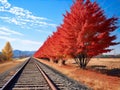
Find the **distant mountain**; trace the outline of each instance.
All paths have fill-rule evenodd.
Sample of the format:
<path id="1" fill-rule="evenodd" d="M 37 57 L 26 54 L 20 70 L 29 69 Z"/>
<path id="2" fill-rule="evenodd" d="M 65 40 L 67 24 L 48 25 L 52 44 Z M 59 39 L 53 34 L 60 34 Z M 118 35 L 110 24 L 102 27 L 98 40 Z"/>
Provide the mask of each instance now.
<path id="1" fill-rule="evenodd" d="M 24 51 L 18 50 L 14 50 L 13 52 L 14 56 L 12 57 L 17 58 L 19 58 L 31 56 L 36 52 L 34 51 Z"/>

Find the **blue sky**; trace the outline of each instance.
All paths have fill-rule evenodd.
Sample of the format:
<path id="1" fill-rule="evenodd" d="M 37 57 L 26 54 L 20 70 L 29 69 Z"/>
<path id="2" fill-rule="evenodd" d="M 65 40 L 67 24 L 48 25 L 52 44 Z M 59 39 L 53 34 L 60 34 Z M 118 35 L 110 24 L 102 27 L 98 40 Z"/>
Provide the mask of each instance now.
<path id="1" fill-rule="evenodd" d="M 62 23 L 63 18 L 63 14 L 65 14 L 65 11 L 69 11 L 71 4 L 72 6 L 73 0 L 0 0 L 0 50 L 3 48 L 6 42 L 6 41 L 10 41 L 11 44 L 14 50 L 16 49 L 23 50 L 37 50 L 43 43 L 47 38 L 48 36 L 52 34 L 53 31 L 56 31 L 56 26 L 57 26 Z M 109 17 L 114 16 L 116 16 L 120 18 L 120 0 L 96 0 L 99 4 L 105 12 L 105 15 Z M 120 45 L 118 45 L 111 48 L 116 49 L 111 52 L 112 53 L 120 53 Z M 118 40 L 115 40 L 120 42 L 120 29 L 118 29 L 112 34 L 116 34 L 117 35 L 117 39 Z M 120 19 L 118 24 L 119 26 L 120 24 Z M 95 1 L 95 0 L 91 0 L 91 1 Z"/>

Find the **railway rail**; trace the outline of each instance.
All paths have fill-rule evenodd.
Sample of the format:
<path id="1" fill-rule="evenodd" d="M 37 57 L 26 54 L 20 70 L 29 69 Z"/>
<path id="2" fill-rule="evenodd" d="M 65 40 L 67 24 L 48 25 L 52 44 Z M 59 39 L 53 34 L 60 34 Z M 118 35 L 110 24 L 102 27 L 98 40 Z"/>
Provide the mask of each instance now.
<path id="1" fill-rule="evenodd" d="M 35 59 L 34 58 L 30 58 L 23 66 L 22 64 L 22 67 L 18 69 L 12 77 L 4 84 L 0 90 L 88 90 L 90 89 L 83 85 L 81 85 L 73 81 L 68 78 L 67 79 L 64 75 L 60 75 L 59 72 L 56 71 L 45 65 L 41 63 Z"/>

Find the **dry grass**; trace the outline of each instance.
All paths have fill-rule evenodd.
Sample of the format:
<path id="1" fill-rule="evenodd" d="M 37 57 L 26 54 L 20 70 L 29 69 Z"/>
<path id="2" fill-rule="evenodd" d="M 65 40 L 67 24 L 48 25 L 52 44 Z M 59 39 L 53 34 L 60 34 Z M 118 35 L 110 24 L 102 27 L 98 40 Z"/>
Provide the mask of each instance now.
<path id="1" fill-rule="evenodd" d="M 2 63 L 0 63 L 0 73 L 2 73 L 8 70 L 9 69 L 14 67 L 26 60 L 26 58 L 22 59 L 20 59 L 11 61 L 7 61 Z"/>
<path id="2" fill-rule="evenodd" d="M 119 77 L 107 76 L 107 75 L 92 71 L 88 70 L 83 70 L 75 66 L 77 65 L 73 64 L 71 64 L 75 62 L 71 60 L 69 61 L 67 61 L 67 65 L 63 66 L 58 66 L 57 64 L 53 63 L 43 60 L 38 59 L 42 62 L 54 68 L 64 74 L 71 78 L 72 78 L 80 82 L 81 82 L 95 90 L 120 90 L 120 79 Z M 98 60 L 94 58 L 94 59 L 91 60 L 88 66 L 99 65 L 103 65 L 107 67 L 108 69 L 115 68 L 120 68 L 120 59 L 100 59 Z"/>
<path id="3" fill-rule="evenodd" d="M 88 66 L 97 65 L 106 66 L 107 70 L 108 69 L 120 68 L 120 58 L 95 58 L 91 59 L 91 60 L 88 65 Z"/>

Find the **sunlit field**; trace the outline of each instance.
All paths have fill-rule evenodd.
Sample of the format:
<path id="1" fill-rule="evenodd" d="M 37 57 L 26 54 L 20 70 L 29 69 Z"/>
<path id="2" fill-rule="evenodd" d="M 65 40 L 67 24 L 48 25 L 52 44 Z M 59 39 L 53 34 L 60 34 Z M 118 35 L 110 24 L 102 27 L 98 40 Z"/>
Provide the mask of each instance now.
<path id="1" fill-rule="evenodd" d="M 28 58 L 23 58 L 25 59 L 15 59 L 12 61 L 0 62 L 0 73 L 2 73 L 18 65 L 26 60 Z"/>
<path id="2" fill-rule="evenodd" d="M 75 64 L 74 60 L 71 59 L 66 62 L 66 65 L 60 66 L 58 64 L 49 62 L 50 61 L 42 60 L 39 59 L 40 61 L 56 69 L 69 77 L 74 79 L 85 84 L 86 85 L 87 85 L 91 88 L 95 90 L 119 90 L 120 88 L 120 62 L 120 58 L 95 58 L 91 59 L 91 60 L 87 66 L 87 69 L 85 70 L 80 69 L 77 64 Z"/>
<path id="3" fill-rule="evenodd" d="M 96 65 L 96 68 L 98 66 L 99 68 L 99 65 L 102 69 L 102 66 L 104 70 L 104 68 L 109 69 L 119 68 L 120 70 L 120 58 L 95 58 L 91 59 L 91 60 L 88 65 L 88 66 L 92 66 Z"/>

